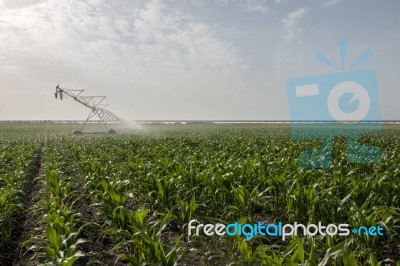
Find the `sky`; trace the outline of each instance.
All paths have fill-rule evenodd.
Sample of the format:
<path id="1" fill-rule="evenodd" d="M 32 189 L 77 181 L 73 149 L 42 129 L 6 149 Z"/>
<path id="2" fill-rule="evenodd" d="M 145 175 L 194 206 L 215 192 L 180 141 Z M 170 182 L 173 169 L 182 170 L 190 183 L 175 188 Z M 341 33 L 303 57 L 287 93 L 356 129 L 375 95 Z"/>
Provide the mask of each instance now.
<path id="1" fill-rule="evenodd" d="M 70 99 L 56 100 L 54 94 L 57 84 L 66 89 L 85 89 L 85 95 L 107 95 L 110 111 L 127 120 L 171 119 L 194 120 L 208 119 L 267 120 L 290 119 L 286 83 L 288 79 L 367 69 L 375 69 L 377 76 L 380 108 L 383 120 L 400 119 L 400 74 L 400 0 L 308 0 L 304 1 L 276 0 L 136 0 L 62 0 L 0 0 L 0 120 L 33 120 L 86 119 L 89 110 Z M 342 69 L 338 40 L 348 39 L 347 63 Z M 368 48 L 374 54 L 355 68 L 348 67 Z M 315 59 L 318 50 L 340 68 L 334 69 Z"/>

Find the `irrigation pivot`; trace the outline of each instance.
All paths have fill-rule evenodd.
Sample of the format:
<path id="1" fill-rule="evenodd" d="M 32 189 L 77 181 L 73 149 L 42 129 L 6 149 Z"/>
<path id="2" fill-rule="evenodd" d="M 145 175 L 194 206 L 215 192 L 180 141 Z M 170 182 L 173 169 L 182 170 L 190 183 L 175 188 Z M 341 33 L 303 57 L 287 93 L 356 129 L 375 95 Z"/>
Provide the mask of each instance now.
<path id="1" fill-rule="evenodd" d="M 116 123 L 120 121 L 116 115 L 109 111 L 105 109 L 108 105 L 106 98 L 106 96 L 83 96 L 82 94 L 85 90 L 74 90 L 62 89 L 58 84 L 56 87 L 55 98 L 60 98 L 60 100 L 64 100 L 63 99 L 64 94 L 72 98 L 76 101 L 85 106 L 91 109 L 91 111 L 89 115 L 80 130 L 75 130 L 72 134 L 83 134 L 83 130 L 87 123 L 92 119 L 97 116 L 106 129 L 108 134 L 114 134 L 117 132 L 113 129 L 108 127 L 108 123 Z"/>

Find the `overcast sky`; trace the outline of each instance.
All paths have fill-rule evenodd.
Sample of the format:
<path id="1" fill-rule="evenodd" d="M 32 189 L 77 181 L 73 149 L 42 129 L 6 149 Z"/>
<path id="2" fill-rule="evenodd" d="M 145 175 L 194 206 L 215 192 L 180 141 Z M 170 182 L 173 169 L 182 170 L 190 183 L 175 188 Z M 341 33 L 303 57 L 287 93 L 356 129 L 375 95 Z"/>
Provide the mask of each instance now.
<path id="1" fill-rule="evenodd" d="M 315 54 L 320 50 L 335 64 L 340 65 L 339 39 L 346 38 L 349 42 L 347 63 L 351 63 L 367 49 L 372 49 L 373 56 L 352 70 L 375 69 L 377 74 L 382 115 L 384 119 L 400 119 L 400 0 L 310 0 L 306 1 L 272 0 L 175 0 L 168 1 L 152 0 L 145 1 L 119 0 L 0 0 L 0 120 L 17 119 L 85 119 L 89 111 L 71 100 L 55 101 L 54 96 L 55 85 L 70 89 L 86 89 L 86 95 L 107 95 L 110 110 L 126 119 L 289 119 L 285 82 L 289 78 L 310 76 L 347 71 L 347 68 L 335 70 L 315 59 Z"/>

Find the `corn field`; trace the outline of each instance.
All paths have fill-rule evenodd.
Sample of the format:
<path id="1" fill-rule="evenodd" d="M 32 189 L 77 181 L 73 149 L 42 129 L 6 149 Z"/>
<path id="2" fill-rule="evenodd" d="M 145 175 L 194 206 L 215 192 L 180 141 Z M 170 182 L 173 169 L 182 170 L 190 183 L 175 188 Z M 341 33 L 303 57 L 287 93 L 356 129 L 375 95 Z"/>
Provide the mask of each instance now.
<path id="1" fill-rule="evenodd" d="M 393 126 L 376 133 L 363 134 L 359 141 L 378 147 L 382 155 L 379 164 L 354 164 L 346 161 L 346 139 L 337 137 L 334 142 L 333 167 L 328 169 L 304 169 L 298 167 L 297 159 L 302 151 L 319 146 L 318 141 L 296 141 L 291 138 L 291 130 L 282 126 L 148 126 L 142 130 L 132 130 L 113 135 L 93 135 L 71 136 L 69 128 L 61 126 L 10 126 L 2 125 L 0 134 L 0 265 L 260 265 L 400 265 L 400 129 Z M 336 224 L 345 223 L 355 226 L 381 226 L 384 230 L 384 236 L 295 236 L 283 241 L 279 238 L 256 236 L 248 242 L 244 236 L 188 235 L 188 222 L 194 219 L 203 224 L 212 223 L 228 224 L 235 221 L 252 224 L 259 222 L 308 223 Z"/>

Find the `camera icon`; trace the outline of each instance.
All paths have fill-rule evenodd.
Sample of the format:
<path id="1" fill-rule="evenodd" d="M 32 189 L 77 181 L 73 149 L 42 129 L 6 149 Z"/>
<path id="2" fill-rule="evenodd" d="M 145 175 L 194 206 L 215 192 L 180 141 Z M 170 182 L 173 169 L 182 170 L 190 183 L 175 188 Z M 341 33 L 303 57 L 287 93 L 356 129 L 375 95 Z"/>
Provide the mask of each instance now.
<path id="1" fill-rule="evenodd" d="M 382 128 L 376 74 L 373 69 L 363 70 L 289 79 L 286 84 L 290 115 L 292 122 L 292 138 L 299 140 L 320 140 L 322 145 L 320 150 L 308 150 L 303 152 L 298 159 L 299 166 L 305 168 L 328 168 L 333 166 L 332 150 L 333 146 L 333 139 L 338 136 L 344 136 L 347 140 L 347 161 L 355 163 L 377 163 L 380 159 L 380 151 L 376 147 L 360 144 L 357 140 L 360 134 L 377 131 Z"/>

